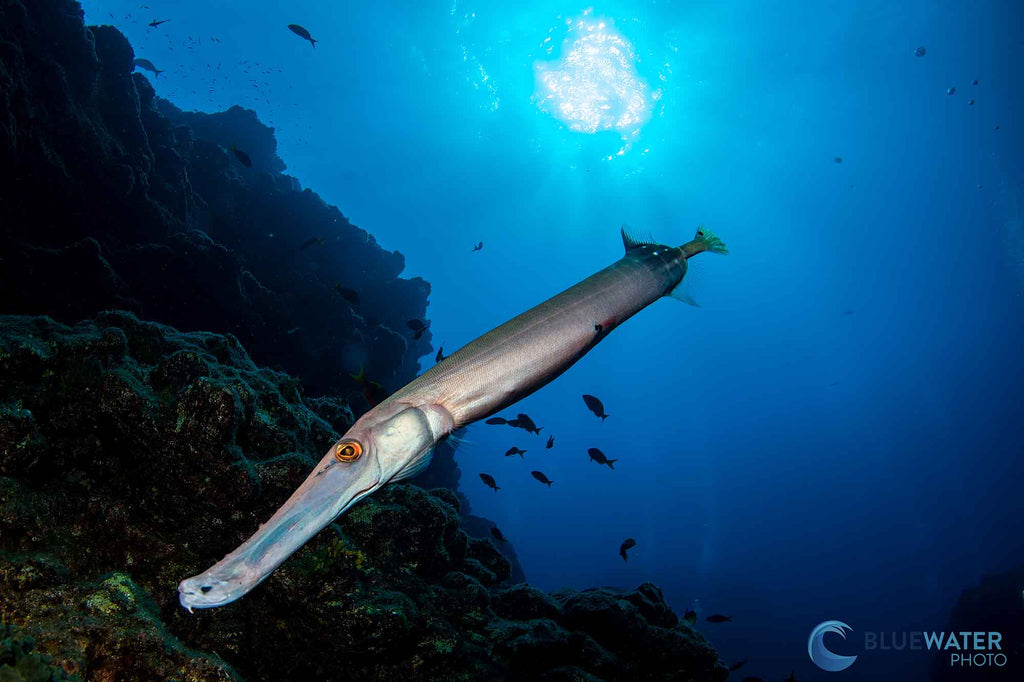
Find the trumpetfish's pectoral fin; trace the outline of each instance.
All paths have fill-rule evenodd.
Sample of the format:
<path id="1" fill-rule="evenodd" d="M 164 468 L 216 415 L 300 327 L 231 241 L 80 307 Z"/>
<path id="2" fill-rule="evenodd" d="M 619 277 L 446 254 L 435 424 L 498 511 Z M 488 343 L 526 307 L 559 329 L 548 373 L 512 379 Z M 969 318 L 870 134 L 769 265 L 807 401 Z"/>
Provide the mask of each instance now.
<path id="1" fill-rule="evenodd" d="M 670 296 L 687 304 L 696 307 L 700 307 L 700 304 L 696 301 L 691 292 L 694 287 L 684 279 L 684 281 L 679 284 L 670 292 Z"/>

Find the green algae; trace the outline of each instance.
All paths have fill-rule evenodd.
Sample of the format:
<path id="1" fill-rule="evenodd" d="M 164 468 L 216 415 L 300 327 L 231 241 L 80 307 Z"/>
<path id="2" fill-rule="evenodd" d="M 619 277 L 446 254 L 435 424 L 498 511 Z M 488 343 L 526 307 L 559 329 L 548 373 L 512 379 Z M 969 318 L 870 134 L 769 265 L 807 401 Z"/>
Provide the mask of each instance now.
<path id="1" fill-rule="evenodd" d="M 17 627 L 0 619 L 0 682 L 81 682 L 81 678 L 69 674 L 58 666 L 52 664 L 50 656 L 35 651 L 36 643 L 34 638 L 25 634 Z"/>
<path id="2" fill-rule="evenodd" d="M 339 534 L 324 545 L 310 552 L 305 553 L 297 562 L 297 571 L 301 574 L 308 576 L 324 576 L 351 568 L 361 573 L 365 573 L 370 570 L 367 557 L 365 553 L 352 545 L 343 537 Z"/>

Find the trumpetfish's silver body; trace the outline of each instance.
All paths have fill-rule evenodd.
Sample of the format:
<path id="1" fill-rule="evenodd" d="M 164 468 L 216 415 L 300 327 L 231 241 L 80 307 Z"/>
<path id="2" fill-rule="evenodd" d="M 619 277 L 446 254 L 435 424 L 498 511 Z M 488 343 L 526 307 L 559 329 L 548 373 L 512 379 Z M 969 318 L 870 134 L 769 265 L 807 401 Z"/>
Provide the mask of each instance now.
<path id="1" fill-rule="evenodd" d="M 449 356 L 362 416 L 327 453 L 310 475 L 266 524 L 234 551 L 204 573 L 182 581 L 179 587 L 181 605 L 189 609 L 215 607 L 234 601 L 256 586 L 303 544 L 352 505 L 387 483 L 413 477 L 428 465 L 433 447 L 457 429 L 489 416 L 541 388 L 567 370 L 618 325 L 659 298 L 672 293 L 692 304 L 678 290 L 687 272 L 687 259 L 704 251 L 727 253 L 724 243 L 700 227 L 694 239 L 679 248 L 638 241 L 622 232 L 626 253 L 620 260 L 480 337 Z"/>

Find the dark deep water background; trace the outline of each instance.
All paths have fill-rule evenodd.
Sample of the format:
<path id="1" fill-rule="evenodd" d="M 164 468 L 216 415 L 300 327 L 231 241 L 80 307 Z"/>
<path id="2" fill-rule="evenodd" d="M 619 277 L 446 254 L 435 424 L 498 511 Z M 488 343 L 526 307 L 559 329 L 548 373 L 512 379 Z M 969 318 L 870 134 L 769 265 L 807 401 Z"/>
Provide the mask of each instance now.
<path id="1" fill-rule="evenodd" d="M 638 70 L 663 96 L 635 146 L 620 157 L 616 135 L 569 132 L 532 103 L 534 61 L 551 59 L 541 42 L 551 33 L 557 57 L 563 23 L 587 6 L 552 2 L 294 3 L 128 2 L 84 1 L 87 23 L 113 23 L 165 73 L 152 81 L 159 94 L 184 109 L 212 111 L 241 103 L 277 128 L 279 152 L 293 174 L 407 261 L 406 273 L 431 282 L 431 331 L 446 353 L 621 256 L 617 228 L 623 221 L 674 245 L 689 240 L 698 221 L 718 232 L 733 252 L 727 257 L 702 256 L 701 309 L 660 301 L 621 328 L 567 374 L 518 406 L 544 427 L 541 437 L 482 424 L 469 428 L 457 457 L 474 511 L 495 520 L 516 548 L 530 582 L 540 587 L 659 584 L 676 610 L 731 614 L 733 623 L 701 626 L 727 662 L 747 657 L 746 675 L 826 679 L 806 655 L 806 636 L 819 621 L 838 618 L 860 632 L 946 629 L 955 598 L 984 575 L 1021 565 L 1021 531 L 1024 232 L 1021 222 L 1021 55 L 1024 18 L 1019 3 L 633 3 L 594 4 L 593 14 L 611 19 L 642 57 Z M 906 653 L 868 654 L 842 675 L 844 679 L 924 679 L 931 658 Z M 584 409 L 580 393 L 600 395 L 611 417 L 603 424 Z M 586 461 L 588 446 L 619 459 L 614 472 Z M 287 23 L 302 23 L 320 41 L 315 49 L 287 31 Z M 627 535 L 638 541 L 627 565 L 616 554 Z M 494 475 L 502 489 L 497 495 L 478 482 L 481 470 Z M 556 482 L 550 490 L 528 477 L 536 467 Z M 501 456 L 512 444 L 527 449 L 526 461 Z"/>

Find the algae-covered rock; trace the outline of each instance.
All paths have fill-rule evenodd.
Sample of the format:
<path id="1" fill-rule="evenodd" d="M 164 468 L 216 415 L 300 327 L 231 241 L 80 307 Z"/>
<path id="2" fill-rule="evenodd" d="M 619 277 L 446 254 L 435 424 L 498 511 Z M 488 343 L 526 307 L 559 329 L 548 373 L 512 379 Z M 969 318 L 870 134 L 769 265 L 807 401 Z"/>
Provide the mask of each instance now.
<path id="1" fill-rule="evenodd" d="M 46 318 L 0 317 L 0 529 L 0 610 L 64 671 L 88 679 L 417 680 L 488 679 L 721 680 L 726 672 L 699 633 L 680 625 L 656 586 L 645 584 L 633 591 L 596 590 L 548 595 L 526 585 L 502 586 L 510 565 L 492 541 L 469 537 L 460 527 L 460 499 L 450 490 L 388 485 L 341 516 L 241 600 L 220 608 L 189 613 L 177 604 L 176 583 L 207 568 L 252 533 L 304 479 L 316 459 L 339 435 L 332 422 L 345 427 L 350 412 L 334 399 L 307 401 L 290 376 L 256 366 L 232 337 L 183 332 L 119 311 L 70 327 Z"/>
<path id="2" fill-rule="evenodd" d="M 556 619 L 562 614 L 559 604 L 548 594 L 526 584 L 520 584 L 498 591 L 495 597 L 495 611 L 503 618 L 511 620 L 528 620 L 537 618 Z"/>
<path id="3" fill-rule="evenodd" d="M 114 573 L 97 579 L 72 582 L 54 588 L 19 591 L 16 600 L 6 601 L 5 606 L 16 620 L 22 620 L 25 632 L 31 632 L 38 649 L 44 650 L 55 680 L 67 679 L 61 675 L 72 673 L 88 680 L 148 679 L 153 680 L 241 680 L 232 668 L 215 655 L 189 649 L 166 629 L 150 595 L 126 573 Z M 8 680 L 0 667 L 0 680 Z"/>
<path id="4" fill-rule="evenodd" d="M 627 592 L 610 588 L 588 589 L 581 592 L 564 591 L 557 594 L 562 610 L 561 622 L 572 628 L 586 632 L 599 644 L 615 653 L 621 665 L 637 674 L 642 670 L 653 669 L 659 671 L 660 679 L 674 679 L 673 675 L 688 674 L 707 679 L 724 679 L 725 670 L 717 660 L 717 656 L 704 639 L 692 629 L 678 624 L 678 619 L 665 603 L 660 591 L 652 585 L 646 583 L 636 590 Z"/>
<path id="5" fill-rule="evenodd" d="M 63 668 L 52 664 L 49 656 L 35 651 L 35 640 L 30 636 L 25 635 L 20 629 L 8 623 L 0 621 L 0 682 L 80 682 L 80 678 L 74 675 L 69 675 Z"/>

